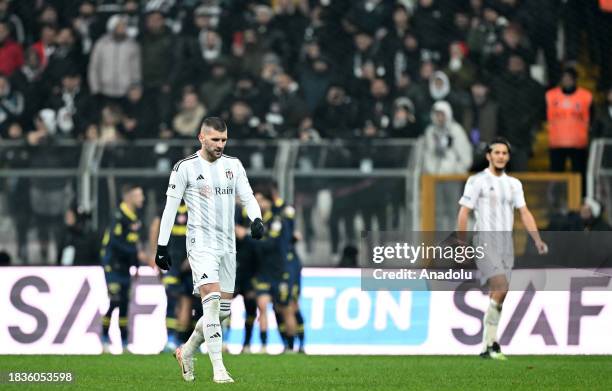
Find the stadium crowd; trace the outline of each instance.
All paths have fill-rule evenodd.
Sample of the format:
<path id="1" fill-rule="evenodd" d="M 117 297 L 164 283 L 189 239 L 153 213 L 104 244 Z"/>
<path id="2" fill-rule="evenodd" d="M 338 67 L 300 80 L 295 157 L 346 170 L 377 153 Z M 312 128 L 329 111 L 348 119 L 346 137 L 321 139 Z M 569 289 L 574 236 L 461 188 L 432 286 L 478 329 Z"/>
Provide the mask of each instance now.
<path id="1" fill-rule="evenodd" d="M 426 132 L 433 103 L 444 100 L 451 104 L 452 116 L 474 147 L 495 135 L 503 135 L 513 144 L 515 169 L 525 169 L 535 130 L 545 116 L 545 89 L 559 83 L 562 65 L 577 63 L 585 29 L 592 59 L 600 65 L 599 87 L 603 90 L 610 84 L 611 27 L 609 1 L 429 0 L 310 0 L 240 1 L 106 0 L 20 1 L 0 0 L 0 134 L 7 139 L 25 138 L 36 144 L 44 132 L 55 138 L 110 141 L 121 139 L 193 137 L 199 121 L 207 114 L 226 118 L 234 138 L 289 138 L 416 137 Z M 541 48 L 546 70 L 536 83 L 529 73 Z M 563 59 L 559 62 L 557 26 L 564 25 Z M 436 153 L 449 141 L 436 137 Z"/>
<path id="2" fill-rule="evenodd" d="M 478 167 L 486 141 L 502 135 L 513 145 L 512 170 L 526 171 L 535 136 L 554 101 L 546 94 L 558 86 L 568 95 L 578 91 L 576 66 L 588 64 L 599 72 L 596 89 L 605 95 L 600 108 L 588 102 L 586 126 L 592 137 L 612 137 L 612 3 L 607 0 L 211 0 L 54 0 L 0 0 L 0 140 L 22 140 L 27 146 L 49 146 L 56 140 L 96 140 L 106 143 L 144 139 L 194 138 L 204 116 L 221 116 L 227 123 L 233 139 L 293 138 L 311 142 L 322 139 L 425 138 L 425 171 L 433 173 L 465 173 Z M 67 155 L 29 153 L 27 149 L 13 149 L 2 155 L 2 167 L 59 167 Z M 584 172 L 586 157 L 584 139 L 554 145 L 556 134 L 549 146 L 561 149 L 551 155 L 552 168 L 562 171 L 569 157 L 575 170 Z M 9 205 L 17 205 L 23 182 L 9 184 Z M 52 180 L 39 179 L 40 187 L 64 195 Z M 28 227 L 17 224 L 18 235 L 25 235 Z M 44 218 L 50 208 L 32 212 Z"/>

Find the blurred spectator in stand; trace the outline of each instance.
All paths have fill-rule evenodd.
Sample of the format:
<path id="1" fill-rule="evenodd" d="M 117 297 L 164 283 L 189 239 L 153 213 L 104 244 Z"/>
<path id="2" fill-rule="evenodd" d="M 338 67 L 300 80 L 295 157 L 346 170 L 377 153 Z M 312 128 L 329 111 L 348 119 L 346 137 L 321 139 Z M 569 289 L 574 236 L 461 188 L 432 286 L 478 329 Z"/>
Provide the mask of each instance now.
<path id="1" fill-rule="evenodd" d="M 247 28 L 234 34 L 231 51 L 235 64 L 235 68 L 239 69 L 239 72 L 252 75 L 260 75 L 262 68 L 262 61 L 267 50 L 252 27 L 247 27 Z"/>
<path id="2" fill-rule="evenodd" d="M 418 5 L 413 18 L 414 29 L 419 43 L 420 48 L 426 50 L 428 58 L 436 62 L 442 61 L 445 50 L 448 46 L 449 40 L 448 27 L 451 22 L 448 18 L 446 11 L 443 7 L 439 6 L 440 0 L 418 0 Z"/>
<path id="3" fill-rule="evenodd" d="M 177 42 L 173 34 L 165 24 L 165 19 L 163 14 L 158 10 L 154 10 L 147 13 L 145 19 L 145 29 L 140 40 L 141 51 L 142 81 L 145 96 L 150 99 L 154 110 L 158 112 L 161 118 L 165 118 L 170 114 L 168 111 L 172 101 L 172 86 L 176 84 L 179 70 L 177 66 L 177 57 L 176 52 Z"/>
<path id="4" fill-rule="evenodd" d="M 368 121 L 381 132 L 384 132 L 390 126 L 393 100 L 390 94 L 390 90 L 385 80 L 381 78 L 378 78 L 373 80 L 370 84 L 369 94 L 360 102 L 360 121 L 363 127 Z"/>
<path id="5" fill-rule="evenodd" d="M 459 8 L 455 13 L 453 17 L 453 25 L 452 29 L 453 31 L 451 35 L 455 41 L 457 41 L 467 45 L 467 39 L 470 29 L 470 25 L 471 21 L 468 9 L 463 8 Z"/>
<path id="6" fill-rule="evenodd" d="M 253 7 L 254 19 L 254 29 L 259 39 L 266 51 L 271 51 L 277 54 L 280 57 L 282 66 L 287 66 L 291 54 L 291 50 L 289 37 L 276 25 L 272 8 L 267 5 L 256 5 Z"/>
<path id="7" fill-rule="evenodd" d="M 376 33 L 377 37 L 381 33 L 377 30 L 389 25 L 392 19 L 393 6 L 393 2 L 382 0 L 358 0 L 350 2 L 350 7 L 346 15 L 348 19 L 352 21 L 358 28 L 362 28 Z"/>
<path id="8" fill-rule="evenodd" d="M 265 126 L 269 128 L 270 134 L 275 135 L 292 138 L 296 137 L 296 131 L 302 119 L 308 114 L 305 103 L 300 94 L 299 85 L 293 80 L 289 74 L 283 72 L 276 76 L 271 103 L 265 116 Z"/>
<path id="9" fill-rule="evenodd" d="M 505 72 L 493 79 L 491 90 L 499 105 L 498 128 L 499 136 L 505 137 L 512 144 L 512 157 L 509 168 L 513 171 L 528 171 L 528 161 L 531 151 L 534 134 L 544 117 L 545 106 L 543 97 L 544 93 L 542 86 L 529 76 L 524 59 L 517 55 L 511 55 L 508 59 Z"/>
<path id="10" fill-rule="evenodd" d="M 560 12 L 560 3 L 556 0 L 541 0 L 537 1 L 522 1 L 520 5 L 526 18 L 528 19 L 525 27 L 528 37 L 532 44 L 532 49 L 536 51 L 541 48 L 543 52 L 546 64 L 548 85 L 553 86 L 558 83 L 560 75 L 560 65 L 558 60 L 557 45 L 557 40 Z M 602 36 L 606 37 L 612 36 L 612 30 L 606 35 Z"/>
<path id="11" fill-rule="evenodd" d="M 17 254 L 16 258 L 23 263 L 28 263 L 28 255 L 27 236 L 30 225 L 30 217 L 29 186 L 30 180 L 28 177 L 10 177 L 6 179 L 6 188 L 7 210 L 13 222 L 15 229 L 16 236 Z M 24 144 L 5 149 L 0 157 L 3 168 L 8 169 L 30 168 L 30 152 L 28 146 Z M 18 122 L 14 122 L 8 126 L 6 133 L 1 136 L 12 141 L 25 141 L 25 135 L 21 126 Z"/>
<path id="12" fill-rule="evenodd" d="M 20 69 L 11 76 L 11 84 L 14 88 L 22 93 L 24 98 L 25 103 L 22 118 L 22 126 L 29 127 L 33 125 L 32 121 L 39 109 L 41 104 L 48 94 L 44 84 L 44 70 L 41 65 L 40 60 L 34 49 L 30 48 L 25 52 L 25 63 Z"/>
<path id="13" fill-rule="evenodd" d="M 84 76 L 86 72 L 85 62 L 82 55 L 80 46 L 77 42 L 74 30 L 68 27 L 64 27 L 59 30 L 55 40 L 56 45 L 55 49 L 49 58 L 45 71 L 45 80 L 50 86 L 60 84 L 62 78 L 68 70 L 76 70 L 79 74 Z"/>
<path id="14" fill-rule="evenodd" d="M 91 214 L 79 208 L 71 207 L 64 213 L 64 228 L 60 236 L 58 243 L 58 251 L 57 264 L 63 266 L 80 266 L 99 265 L 100 247 L 100 238 L 97 232 L 91 227 Z"/>
<path id="15" fill-rule="evenodd" d="M 229 112 L 229 117 L 227 121 L 227 127 L 231 130 L 233 138 L 240 139 L 255 138 L 265 136 L 262 132 L 260 135 L 260 129 L 262 129 L 261 122 L 253 113 L 252 109 L 246 101 L 237 100 L 232 103 Z"/>
<path id="16" fill-rule="evenodd" d="M 138 84 L 133 84 L 128 90 L 124 106 L 124 112 L 123 125 L 127 139 L 140 139 L 155 138 L 159 136 L 159 113 L 155 110 L 155 106 L 151 103 L 149 98 L 144 96 L 142 86 Z"/>
<path id="17" fill-rule="evenodd" d="M 270 100 L 268 90 L 263 87 L 254 76 L 245 73 L 237 76 L 236 85 L 232 94 L 229 95 L 221 105 L 225 117 L 228 116 L 227 112 L 235 101 L 239 100 L 246 102 L 256 116 L 260 117 L 264 115 L 265 110 L 269 107 L 269 102 Z"/>
<path id="18" fill-rule="evenodd" d="M 56 39 L 57 33 L 57 29 L 56 25 L 50 24 L 46 24 L 41 27 L 39 40 L 32 45 L 32 48 L 35 50 L 39 57 L 42 65 L 46 70 L 49 60 L 50 56 L 54 53 L 55 49 Z"/>
<path id="19" fill-rule="evenodd" d="M 524 35 L 521 26 L 515 23 L 510 23 L 504 27 L 501 36 L 501 41 L 495 44 L 492 55 L 487 60 L 491 62 L 486 67 L 493 72 L 497 72 L 503 70 L 506 63 L 510 55 L 517 55 L 523 58 L 527 64 L 531 64 L 535 62 L 535 54 L 530 46 L 530 44 Z"/>
<path id="20" fill-rule="evenodd" d="M 140 36 L 141 18 L 141 11 L 148 15 L 148 14 L 157 12 L 161 12 L 158 3 L 154 2 L 145 2 L 143 10 L 140 9 L 139 0 L 126 0 L 123 5 L 123 12 L 127 18 L 127 35 L 129 38 L 136 39 Z M 148 21 L 145 23 L 148 25 Z"/>
<path id="21" fill-rule="evenodd" d="M 14 41 L 11 37 L 10 26 L 8 22 L 0 20 L 0 74 L 6 76 L 10 76 L 21 67 L 24 61 L 23 58 L 23 49 L 19 43 Z"/>
<path id="22" fill-rule="evenodd" d="M 79 6 L 77 16 L 72 21 L 72 26 L 77 33 L 78 33 L 81 44 L 82 54 L 88 56 L 89 56 L 93 48 L 94 42 L 103 34 L 104 30 L 100 20 L 96 12 L 96 6 L 94 0 L 83 0 Z"/>
<path id="23" fill-rule="evenodd" d="M 468 90 L 474 81 L 476 76 L 477 70 L 476 68 L 467 55 L 468 48 L 464 43 L 456 41 L 450 44 L 449 53 L 449 60 L 444 72 L 449 77 L 452 87 L 459 90 Z"/>
<path id="24" fill-rule="evenodd" d="M 11 34 L 15 39 L 15 40 L 21 44 L 25 43 L 25 33 L 24 26 L 19 15 L 11 11 L 11 7 L 10 0 L 0 0 L 0 21 L 7 23 Z"/>
<path id="25" fill-rule="evenodd" d="M 394 138 L 416 138 L 422 135 L 422 130 L 417 120 L 415 107 L 413 102 L 409 98 L 401 96 L 394 101 L 390 125 L 387 130 L 389 137 Z"/>
<path id="26" fill-rule="evenodd" d="M 332 83 L 328 89 L 326 96 L 326 100 L 321 103 L 316 110 L 313 119 L 315 128 L 321 132 L 321 136 L 325 138 L 350 138 L 354 136 L 354 131 L 357 126 L 358 120 L 358 109 L 350 97 L 346 95 L 345 89 L 340 84 Z"/>
<path id="27" fill-rule="evenodd" d="M 424 141 L 424 158 L 423 171 L 428 174 L 466 174 L 472 165 L 472 148 L 465 131 L 453 118 L 452 108 L 448 102 L 444 101 L 435 102 L 432 109 L 432 124 L 425 130 Z M 454 204 L 460 195 L 462 185 L 458 182 L 444 182 L 436 193 L 436 229 L 453 231 L 454 227 L 457 208 Z"/>
<path id="28" fill-rule="evenodd" d="M 298 139 L 302 142 L 317 142 L 321 140 L 321 137 L 318 130 L 314 128 L 312 119 L 309 115 L 301 121 L 298 131 Z"/>
<path id="29" fill-rule="evenodd" d="M 435 71 L 429 79 L 428 86 L 428 93 L 425 97 L 425 110 L 429 111 L 434 103 L 443 100 L 448 102 L 451 106 L 457 118 L 462 118 L 464 110 L 468 105 L 468 97 L 465 91 L 456 89 L 452 86 L 448 77 L 443 71 Z"/>
<path id="30" fill-rule="evenodd" d="M 94 128 L 97 133 L 96 135 L 87 134 L 87 139 L 89 139 L 93 136 L 101 142 L 106 143 L 111 143 L 119 141 L 123 138 L 125 131 L 123 124 L 123 114 L 119 105 L 109 104 L 102 108 L 100 116 L 100 121 L 98 127 L 88 127 L 87 132 L 94 132 Z"/>
<path id="31" fill-rule="evenodd" d="M 308 8 L 308 1 L 303 1 L 299 4 L 292 0 L 279 0 L 275 2 L 273 23 L 275 27 L 282 31 L 286 38 L 288 43 L 287 64 L 289 72 L 293 72 L 295 66 L 298 62 L 300 50 L 304 37 L 304 33 L 309 21 L 307 16 Z"/>
<path id="32" fill-rule="evenodd" d="M 332 67 L 330 61 L 321 55 L 319 44 L 315 41 L 305 44 L 304 57 L 298 66 L 299 82 L 303 92 L 304 97 L 307 107 L 310 112 L 314 111 L 321 100 L 324 99 L 327 89 L 333 78 Z"/>
<path id="33" fill-rule="evenodd" d="M 577 73 L 574 68 L 568 67 L 562 71 L 560 86 L 546 92 L 546 106 L 548 123 L 550 164 L 551 171 L 556 172 L 565 171 L 565 165 L 567 158 L 571 160 L 571 170 L 581 174 L 585 185 L 587 154 L 589 142 L 589 130 L 591 125 L 592 95 L 588 90 L 577 86 Z M 587 190 L 583 188 L 583 193 Z"/>
<path id="34" fill-rule="evenodd" d="M 234 89 L 235 85 L 233 77 L 229 72 L 227 64 L 225 61 L 219 60 L 211 64 L 211 77 L 204 81 L 200 86 L 199 92 L 200 98 L 205 106 L 207 107 L 210 115 L 220 115 L 222 111 L 222 106 L 224 102 L 231 94 Z"/>
<path id="35" fill-rule="evenodd" d="M 57 125 L 57 136 L 62 138 L 79 139 L 83 139 L 86 125 L 92 120 L 95 112 L 94 103 L 91 98 L 86 89 L 82 88 L 81 75 L 77 69 L 74 67 L 65 71 L 60 85 L 55 87 L 48 101 L 44 107 L 54 111 Z"/>
<path id="36" fill-rule="evenodd" d="M 490 96 L 489 86 L 484 81 L 475 81 L 471 88 L 471 105 L 464 113 L 462 121 L 462 125 L 469 135 L 470 140 L 474 148 L 474 162 L 472 171 L 479 171 L 489 166 L 485 156 L 488 143 L 498 135 L 498 114 L 499 110 L 497 102 Z"/>
<path id="37" fill-rule="evenodd" d="M 458 174 L 467 173 L 472 163 L 472 148 L 465 131 L 454 119 L 452 109 L 449 103 L 445 101 L 435 102 L 432 108 L 432 124 L 425 130 L 424 161 L 424 172 L 432 174 Z"/>
<path id="38" fill-rule="evenodd" d="M 131 85 L 141 82 L 141 63 L 140 48 L 137 42 L 126 36 L 127 22 L 125 16 L 119 15 L 114 15 L 107 21 L 107 33 L 96 42 L 90 58 L 88 75 L 91 94 L 102 96 L 102 102 L 108 101 L 120 103 Z"/>
<path id="39" fill-rule="evenodd" d="M 393 56 L 397 51 L 402 49 L 404 41 L 408 34 L 412 34 L 412 17 L 411 15 L 403 4 L 396 4 L 392 12 L 392 20 L 393 24 L 385 34 L 380 43 L 380 51 L 383 56 Z M 386 59 L 387 64 L 394 59 Z"/>
<path id="40" fill-rule="evenodd" d="M 407 32 L 395 49 L 391 51 L 385 50 L 382 52 L 386 59 L 387 69 L 392 70 L 394 83 L 400 88 L 405 88 L 401 80 L 406 75 L 414 80 L 418 77 L 421 57 L 421 54 L 416 36 L 411 32 Z"/>
<path id="41" fill-rule="evenodd" d="M 182 97 L 178 113 L 174 117 L 172 123 L 172 127 L 175 133 L 179 137 L 191 139 L 197 136 L 202 121 L 207 113 L 206 107 L 201 103 L 197 94 L 192 88 L 186 87 Z"/>
<path id="42" fill-rule="evenodd" d="M 500 15 L 496 6 L 497 3 L 490 1 L 485 1 L 482 10 L 482 15 L 477 15 L 473 18 L 471 27 L 467 37 L 467 43 L 472 57 L 478 66 L 482 67 L 484 71 L 493 72 L 495 71 L 486 67 L 498 65 L 490 59 L 495 55 L 496 47 L 499 48 L 503 29 L 508 23 L 507 19 Z"/>
<path id="43" fill-rule="evenodd" d="M 5 75 L 0 75 L 0 132 L 4 132 L 10 124 L 21 119 L 21 116 L 24 110 L 25 104 L 23 95 L 19 91 L 15 91 L 11 86 L 9 79 Z"/>
<path id="44" fill-rule="evenodd" d="M 350 70 L 352 77 L 356 79 L 371 79 L 375 77 L 384 77 L 386 74 L 386 70 L 384 62 L 382 58 L 377 56 L 377 42 L 369 31 L 361 30 L 354 37 L 354 50 L 353 54 L 345 59 L 342 69 L 346 71 Z M 373 75 L 365 75 L 363 67 L 369 63 L 373 71 Z M 367 84 L 369 87 L 369 80 Z"/>

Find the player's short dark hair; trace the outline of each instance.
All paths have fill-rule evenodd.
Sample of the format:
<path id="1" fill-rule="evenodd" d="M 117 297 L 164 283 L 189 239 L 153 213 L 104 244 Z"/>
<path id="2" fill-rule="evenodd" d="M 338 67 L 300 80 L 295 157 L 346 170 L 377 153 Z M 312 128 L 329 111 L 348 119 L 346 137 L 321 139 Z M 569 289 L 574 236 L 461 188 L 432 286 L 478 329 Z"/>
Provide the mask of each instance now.
<path id="1" fill-rule="evenodd" d="M 206 117 L 202 122 L 200 129 L 203 129 L 204 127 L 208 127 L 218 131 L 223 132 L 227 131 L 227 126 L 226 124 L 221 118 L 217 117 Z"/>
<path id="2" fill-rule="evenodd" d="M 270 187 L 269 183 L 262 183 L 255 187 L 254 192 L 254 194 L 259 193 L 266 199 L 272 202 L 274 201 L 271 187 Z"/>
<path id="3" fill-rule="evenodd" d="M 506 138 L 502 137 L 496 137 L 488 144 L 487 148 L 486 153 L 491 153 L 495 144 L 502 144 L 506 146 L 508 150 L 508 153 L 511 154 L 511 146 L 509 142 Z"/>
<path id="4" fill-rule="evenodd" d="M 133 190 L 141 187 L 140 185 L 133 183 L 126 183 L 121 186 L 121 192 L 122 196 L 125 196 L 126 195 Z"/>

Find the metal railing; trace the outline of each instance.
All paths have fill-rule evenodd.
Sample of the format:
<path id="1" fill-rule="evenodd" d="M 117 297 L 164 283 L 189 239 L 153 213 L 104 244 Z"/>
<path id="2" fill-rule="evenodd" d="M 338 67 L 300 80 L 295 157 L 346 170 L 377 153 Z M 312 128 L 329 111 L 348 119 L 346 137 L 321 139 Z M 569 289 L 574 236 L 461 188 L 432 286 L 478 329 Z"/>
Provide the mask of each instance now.
<path id="1" fill-rule="evenodd" d="M 422 150 L 415 140 L 328 140 L 304 144 L 298 140 L 229 140 L 226 150 L 228 154 L 239 158 L 245 167 L 252 185 L 256 186 L 260 181 L 273 179 L 278 183 L 281 196 L 289 203 L 294 204 L 297 210 L 298 227 L 314 236 L 307 241 L 315 243 L 315 249 L 303 247 L 307 264 L 330 265 L 332 249 L 349 244 L 359 229 L 370 229 L 370 222 L 377 221 L 378 229 L 416 229 L 420 223 L 419 202 L 419 166 Z M 74 190 L 74 200 L 66 200 L 92 211 L 93 224 L 98 230 L 103 230 L 119 200 L 119 189 L 122 183 L 135 182 L 143 185 L 149 202 L 143 214 L 145 223 L 158 213 L 164 201 L 168 178 L 173 163 L 197 150 L 199 146 L 196 140 L 155 140 L 111 143 L 61 141 L 49 146 L 31 147 L 22 143 L 4 142 L 0 145 L 0 154 L 24 148 L 34 155 L 43 149 L 63 162 L 59 167 L 37 167 L 17 166 L 8 161 L 0 160 L 0 179 L 5 179 L 66 178 Z M 354 204 L 353 211 L 340 213 L 347 227 L 331 236 L 330 231 L 337 232 L 334 218 L 344 202 Z M 62 148 L 69 148 L 71 153 L 64 153 Z"/>
<path id="2" fill-rule="evenodd" d="M 591 144 L 589 152 L 586 183 L 586 195 L 597 200 L 602 203 L 607 214 L 607 221 L 612 221 L 612 139 L 595 139 Z"/>

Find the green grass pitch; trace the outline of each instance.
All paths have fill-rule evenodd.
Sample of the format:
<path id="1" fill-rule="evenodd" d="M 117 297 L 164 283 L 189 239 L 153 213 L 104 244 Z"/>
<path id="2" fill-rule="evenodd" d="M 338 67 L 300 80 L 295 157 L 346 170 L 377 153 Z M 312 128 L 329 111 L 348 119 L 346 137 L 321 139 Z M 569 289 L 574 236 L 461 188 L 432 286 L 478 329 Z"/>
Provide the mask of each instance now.
<path id="1" fill-rule="evenodd" d="M 233 384 L 213 384 L 209 357 L 199 354 L 196 363 L 196 382 L 184 383 L 172 355 L 144 356 L 128 355 L 118 356 L 107 355 L 95 356 L 0 356 L 0 372 L 14 371 L 27 372 L 71 371 L 76 379 L 72 384 L 0 384 L 2 390 L 64 389 L 101 390 L 181 390 L 185 389 L 280 390 L 314 390 L 318 391 L 335 390 L 516 390 L 524 389 L 543 390 L 612 390 L 612 356 L 511 356 L 506 362 L 483 360 L 477 357 L 457 356 L 316 356 L 294 355 L 269 356 L 257 355 L 225 356 L 226 366 L 237 382 Z"/>

